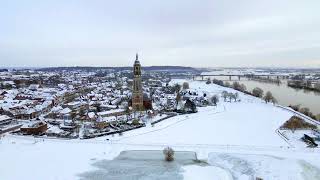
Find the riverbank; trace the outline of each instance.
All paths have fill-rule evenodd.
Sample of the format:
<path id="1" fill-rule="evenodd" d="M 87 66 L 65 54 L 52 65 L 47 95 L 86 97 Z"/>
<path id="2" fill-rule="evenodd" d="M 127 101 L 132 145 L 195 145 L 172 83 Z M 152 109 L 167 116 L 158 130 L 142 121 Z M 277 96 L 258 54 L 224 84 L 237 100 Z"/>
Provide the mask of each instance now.
<path id="1" fill-rule="evenodd" d="M 300 107 L 305 107 L 309 108 L 311 113 L 312 112 L 314 115 L 318 115 L 320 118 L 320 108 L 319 104 L 320 100 L 320 93 L 314 91 L 310 91 L 305 89 L 295 89 L 287 86 L 287 81 L 283 79 L 281 84 L 273 83 L 269 83 L 258 81 L 252 81 L 248 79 L 241 79 L 240 81 L 236 80 L 230 81 L 226 78 L 218 78 L 218 79 L 228 83 L 231 84 L 234 82 L 239 82 L 240 84 L 244 84 L 246 87 L 246 91 L 251 92 L 256 87 L 262 88 L 264 92 L 270 91 L 277 100 L 279 104 L 285 106 L 296 105 L 300 105 Z"/>

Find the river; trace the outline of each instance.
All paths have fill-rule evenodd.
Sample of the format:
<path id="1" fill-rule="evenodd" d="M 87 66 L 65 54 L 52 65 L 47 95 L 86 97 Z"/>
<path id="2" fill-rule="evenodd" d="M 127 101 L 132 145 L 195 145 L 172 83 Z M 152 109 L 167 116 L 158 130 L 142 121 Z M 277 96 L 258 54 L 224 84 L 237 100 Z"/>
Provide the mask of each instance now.
<path id="1" fill-rule="evenodd" d="M 284 106 L 292 105 L 296 105 L 300 104 L 301 107 L 308 107 L 313 114 L 320 114 L 320 93 L 312 91 L 300 89 L 295 89 L 287 86 L 287 81 L 285 80 L 281 80 L 282 83 L 278 85 L 278 84 L 262 82 L 253 80 L 249 80 L 246 78 L 242 78 L 241 77 L 240 82 L 237 77 L 233 77 L 230 82 L 229 77 L 220 76 L 214 78 L 225 81 L 229 81 L 231 84 L 235 81 L 239 81 L 239 83 L 244 84 L 247 88 L 247 90 L 251 92 L 255 87 L 258 87 L 264 90 L 264 92 L 271 91 L 274 96 L 277 99 L 278 103 Z M 213 77 L 210 78 L 213 79 Z"/>

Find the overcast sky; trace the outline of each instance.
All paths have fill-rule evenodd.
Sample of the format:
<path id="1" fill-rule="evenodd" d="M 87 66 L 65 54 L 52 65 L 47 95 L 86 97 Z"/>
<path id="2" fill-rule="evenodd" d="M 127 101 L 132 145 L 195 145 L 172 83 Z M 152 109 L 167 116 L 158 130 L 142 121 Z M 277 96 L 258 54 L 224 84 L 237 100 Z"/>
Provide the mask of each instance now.
<path id="1" fill-rule="evenodd" d="M 320 67 L 320 0 L 159 0 L 18 0 L 0 0 L 0 66 L 7 67 L 46 66 L 132 66 L 135 56 L 138 51 L 142 65 L 177 65 L 201 67 Z"/>

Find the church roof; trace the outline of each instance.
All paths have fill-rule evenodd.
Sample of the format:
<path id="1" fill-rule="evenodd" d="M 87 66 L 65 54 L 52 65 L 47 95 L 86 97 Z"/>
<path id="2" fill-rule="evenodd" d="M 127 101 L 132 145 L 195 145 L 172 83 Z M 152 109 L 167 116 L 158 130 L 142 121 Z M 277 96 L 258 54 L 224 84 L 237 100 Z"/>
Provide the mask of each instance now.
<path id="1" fill-rule="evenodd" d="M 138 57 L 138 53 L 136 53 L 136 57 L 134 65 L 135 63 L 135 65 L 137 64 L 141 65 L 140 64 Z"/>

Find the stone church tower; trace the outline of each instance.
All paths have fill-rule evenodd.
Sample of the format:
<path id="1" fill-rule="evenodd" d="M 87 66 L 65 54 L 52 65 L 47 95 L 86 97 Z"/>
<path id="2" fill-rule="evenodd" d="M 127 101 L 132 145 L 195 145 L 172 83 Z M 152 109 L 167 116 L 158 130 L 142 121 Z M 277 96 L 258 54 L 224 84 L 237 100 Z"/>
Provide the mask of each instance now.
<path id="1" fill-rule="evenodd" d="M 134 111 L 141 111 L 144 109 L 143 106 L 143 94 L 141 80 L 141 67 L 140 63 L 138 59 L 138 54 L 136 54 L 136 59 L 134 63 L 133 72 L 133 84 L 132 101 L 132 106 Z"/>

